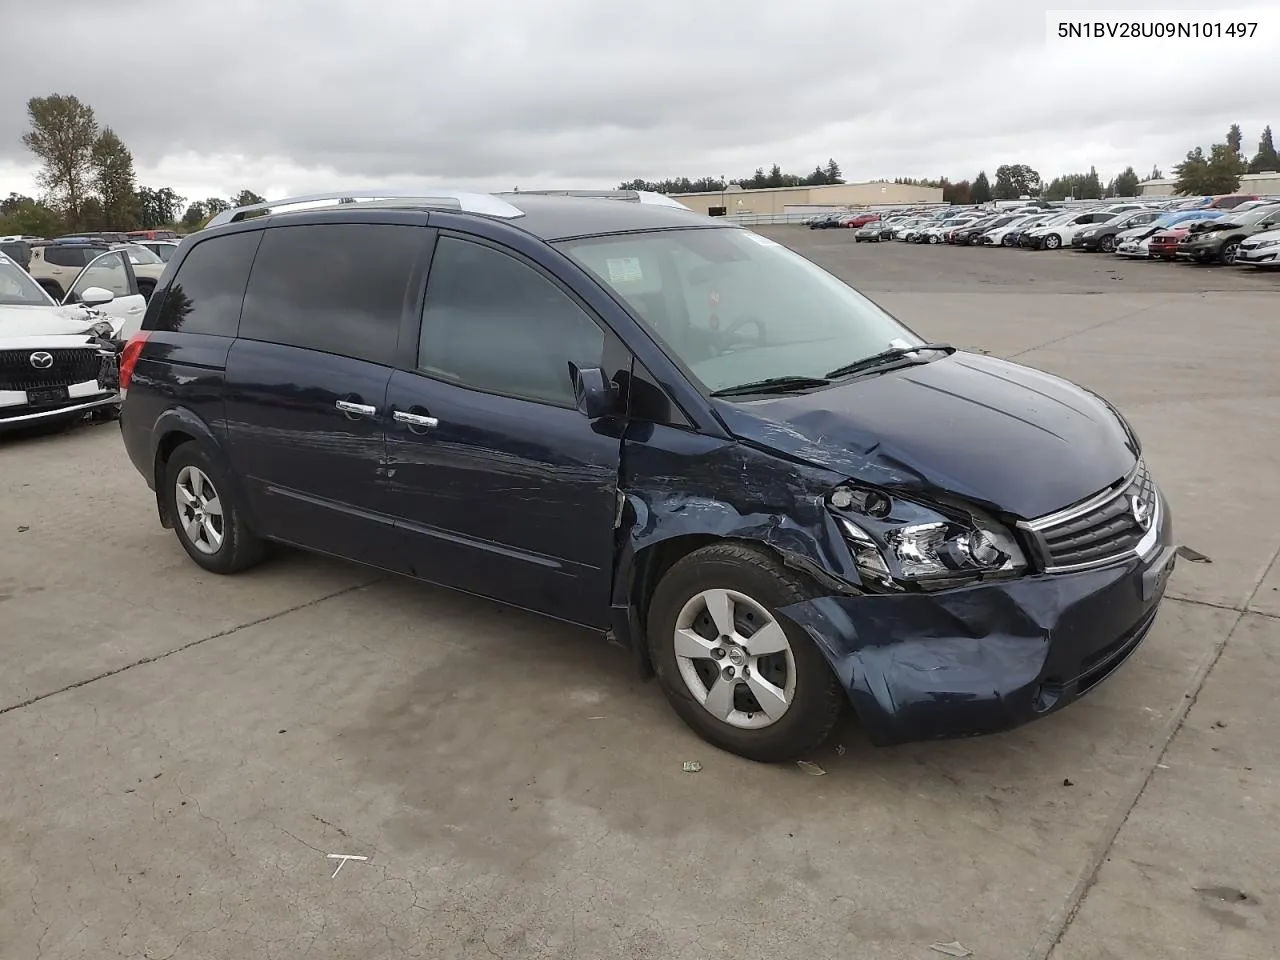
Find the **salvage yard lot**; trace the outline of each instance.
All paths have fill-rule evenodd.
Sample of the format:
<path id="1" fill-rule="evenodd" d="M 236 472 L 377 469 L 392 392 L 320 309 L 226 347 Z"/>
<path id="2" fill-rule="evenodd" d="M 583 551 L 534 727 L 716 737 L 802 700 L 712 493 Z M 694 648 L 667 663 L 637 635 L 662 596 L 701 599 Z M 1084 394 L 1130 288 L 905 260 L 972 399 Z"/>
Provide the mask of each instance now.
<path id="1" fill-rule="evenodd" d="M 850 232 L 760 228 L 848 279 L 925 335 L 1060 373 L 1111 398 L 1133 422 L 1173 508 L 1177 538 L 1213 561 L 1179 564 L 1155 630 L 1133 659 L 1083 701 L 1037 724 L 990 738 L 873 751 L 847 722 L 815 761 L 827 774 L 753 764 L 710 748 L 682 725 L 653 685 L 635 681 L 625 655 L 567 627 L 351 566 L 292 553 L 239 578 L 204 575 L 157 523 L 152 498 L 126 459 L 114 424 L 0 443 L 0 958 L 393 958 L 930 958 L 930 943 L 959 941 L 978 958 L 1274 957 L 1280 933 L 1275 824 L 1280 821 L 1280 723 L 1272 704 L 1280 679 L 1280 488 L 1279 277 L 1079 254 L 855 243 Z M 326 854 L 366 856 L 341 867 Z"/>

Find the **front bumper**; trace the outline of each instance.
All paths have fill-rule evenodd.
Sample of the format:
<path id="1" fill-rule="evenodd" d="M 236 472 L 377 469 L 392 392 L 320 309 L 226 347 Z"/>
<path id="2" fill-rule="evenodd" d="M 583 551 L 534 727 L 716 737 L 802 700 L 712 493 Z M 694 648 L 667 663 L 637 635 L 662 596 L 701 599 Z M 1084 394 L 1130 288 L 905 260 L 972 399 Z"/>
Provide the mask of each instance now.
<path id="1" fill-rule="evenodd" d="M 40 422 L 55 420 L 88 412 L 97 408 L 120 402 L 120 395 L 115 389 L 104 389 L 100 382 L 88 381 L 66 387 L 64 398 L 49 402 L 31 403 L 26 391 L 0 390 L 0 431 L 24 428 Z"/>
<path id="2" fill-rule="evenodd" d="M 1236 264 L 1255 266 L 1280 266 L 1280 245 L 1267 247 L 1251 248 L 1242 247 L 1238 248 L 1236 256 Z"/>
<path id="3" fill-rule="evenodd" d="M 1219 252 L 1220 248 L 1216 246 L 1194 246 L 1178 244 L 1174 252 L 1175 257 L 1196 261 L 1205 261 L 1216 258 Z"/>
<path id="4" fill-rule="evenodd" d="M 877 745 L 981 735 L 1006 730 L 1053 713 L 1095 688 L 1134 652 L 1151 629 L 1176 558 L 1169 507 L 1162 497 L 1159 533 L 1147 554 L 1114 566 L 1070 574 L 1042 575 L 927 594 L 828 596 L 791 605 L 778 611 L 803 628 L 821 648 L 847 692 L 869 739 Z"/>

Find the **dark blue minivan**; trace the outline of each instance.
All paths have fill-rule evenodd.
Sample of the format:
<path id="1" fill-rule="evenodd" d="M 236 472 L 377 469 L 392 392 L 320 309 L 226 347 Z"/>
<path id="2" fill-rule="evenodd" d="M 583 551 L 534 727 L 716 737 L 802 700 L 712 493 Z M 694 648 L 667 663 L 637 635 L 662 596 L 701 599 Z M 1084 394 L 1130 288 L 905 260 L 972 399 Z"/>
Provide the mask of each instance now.
<path id="1" fill-rule="evenodd" d="M 1144 463 L 1137 436 L 1116 409 L 1095 394 L 1043 372 L 925 340 L 835 277 L 767 237 L 644 194 L 598 197 L 442 192 L 425 197 L 354 195 L 301 198 L 230 211 L 181 244 L 120 358 L 123 443 L 156 496 L 160 520 L 204 570 L 232 574 L 262 561 L 272 543 L 289 544 L 490 598 L 592 629 L 628 648 L 690 726 L 713 744 L 759 761 L 792 759 L 821 744 L 847 704 L 875 744 L 996 732 L 1054 711 L 1096 686 L 1133 652 L 1151 628 L 1175 557 L 1169 508 Z"/>

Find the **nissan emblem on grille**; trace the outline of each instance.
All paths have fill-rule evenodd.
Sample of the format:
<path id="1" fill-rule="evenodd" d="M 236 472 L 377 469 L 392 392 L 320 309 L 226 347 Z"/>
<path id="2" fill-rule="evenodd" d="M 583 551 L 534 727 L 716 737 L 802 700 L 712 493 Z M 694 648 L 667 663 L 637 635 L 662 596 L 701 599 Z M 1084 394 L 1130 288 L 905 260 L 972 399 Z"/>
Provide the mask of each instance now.
<path id="1" fill-rule="evenodd" d="M 1151 504 L 1140 496 L 1134 494 L 1130 499 L 1131 512 L 1135 521 L 1144 532 L 1149 530 L 1152 524 L 1153 517 Z"/>
<path id="2" fill-rule="evenodd" d="M 32 367 L 38 369 L 51 369 L 55 360 L 51 353 L 44 351 L 38 351 L 30 354 L 29 361 Z"/>

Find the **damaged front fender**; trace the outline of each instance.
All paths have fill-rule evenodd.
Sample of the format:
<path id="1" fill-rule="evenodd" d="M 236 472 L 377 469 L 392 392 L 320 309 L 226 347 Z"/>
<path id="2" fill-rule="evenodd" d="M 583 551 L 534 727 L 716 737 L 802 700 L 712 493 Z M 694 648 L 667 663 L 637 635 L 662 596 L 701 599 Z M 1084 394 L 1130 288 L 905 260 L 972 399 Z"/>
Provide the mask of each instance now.
<path id="1" fill-rule="evenodd" d="M 840 533 L 825 506 L 825 495 L 838 478 L 828 470 L 789 463 L 743 443 L 640 423 L 631 427 L 623 441 L 619 489 L 620 496 L 613 595 L 615 633 L 625 636 L 644 662 L 643 628 L 648 597 L 664 569 L 685 554 L 711 541 L 730 539 L 750 541 L 771 549 L 783 563 L 806 574 L 820 593 L 859 593 L 861 581 Z"/>

